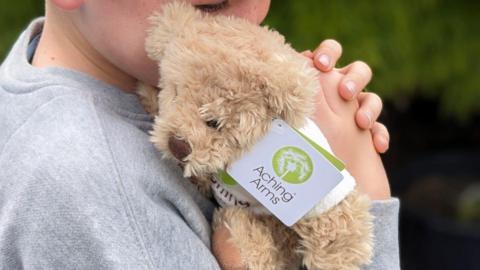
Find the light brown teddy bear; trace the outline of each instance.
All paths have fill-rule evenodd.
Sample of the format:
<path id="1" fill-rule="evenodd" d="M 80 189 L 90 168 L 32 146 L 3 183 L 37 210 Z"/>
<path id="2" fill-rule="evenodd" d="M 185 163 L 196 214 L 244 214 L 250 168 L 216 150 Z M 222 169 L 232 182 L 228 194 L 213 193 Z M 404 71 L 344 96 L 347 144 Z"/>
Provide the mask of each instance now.
<path id="1" fill-rule="evenodd" d="M 185 176 L 191 178 L 205 195 L 210 196 L 212 189 L 218 189 L 217 172 L 226 168 L 245 153 L 269 131 L 273 118 L 281 118 L 294 128 L 303 127 L 306 118 L 313 114 L 316 90 L 320 89 L 316 71 L 308 60 L 291 48 L 280 34 L 265 27 L 259 27 L 239 18 L 207 15 L 180 1 L 175 1 L 163 8 L 162 13 L 151 17 L 152 27 L 146 42 L 146 49 L 150 57 L 159 63 L 160 76 L 159 89 L 142 85 L 138 92 L 145 107 L 155 118 L 154 128 L 151 132 L 151 140 L 166 156 L 181 163 Z M 372 252 L 372 218 L 369 212 L 369 200 L 355 189 L 339 203 L 324 212 L 310 212 L 291 227 L 287 227 L 271 214 L 255 211 L 255 202 L 242 203 L 236 200 L 233 204 L 218 209 L 214 215 L 213 230 L 225 225 L 231 235 L 230 241 L 240 250 L 241 261 L 246 269 L 297 269 L 302 263 L 309 269 L 357 269 L 370 261 Z"/>

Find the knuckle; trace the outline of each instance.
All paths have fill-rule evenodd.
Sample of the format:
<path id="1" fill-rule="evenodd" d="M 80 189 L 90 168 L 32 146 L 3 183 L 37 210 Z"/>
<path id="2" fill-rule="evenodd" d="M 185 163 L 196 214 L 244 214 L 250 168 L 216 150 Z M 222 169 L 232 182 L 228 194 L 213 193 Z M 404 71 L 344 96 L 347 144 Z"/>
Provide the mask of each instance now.
<path id="1" fill-rule="evenodd" d="M 376 126 L 378 131 L 386 132 L 387 130 L 386 126 L 382 123 L 378 122 L 376 122 Z"/>
<path id="2" fill-rule="evenodd" d="M 367 63 L 363 61 L 358 60 L 354 62 L 354 65 L 358 68 L 356 69 L 362 70 L 367 74 L 370 76 L 372 75 L 372 70 L 370 66 Z"/>
<path id="3" fill-rule="evenodd" d="M 386 137 L 384 138 L 388 140 L 387 141 L 390 139 L 390 135 L 388 130 L 386 126 L 384 124 L 380 123 L 378 123 L 378 133 L 382 134 L 382 135 Z"/>
<path id="4" fill-rule="evenodd" d="M 331 48 L 333 51 L 341 53 L 342 52 L 342 48 L 341 44 L 337 41 L 333 39 L 327 39 L 323 41 L 321 45 Z"/>
<path id="5" fill-rule="evenodd" d="M 372 96 L 371 97 L 374 101 L 376 103 L 381 107 L 383 106 L 383 102 L 381 98 L 378 94 L 374 93 L 368 93 Z"/>

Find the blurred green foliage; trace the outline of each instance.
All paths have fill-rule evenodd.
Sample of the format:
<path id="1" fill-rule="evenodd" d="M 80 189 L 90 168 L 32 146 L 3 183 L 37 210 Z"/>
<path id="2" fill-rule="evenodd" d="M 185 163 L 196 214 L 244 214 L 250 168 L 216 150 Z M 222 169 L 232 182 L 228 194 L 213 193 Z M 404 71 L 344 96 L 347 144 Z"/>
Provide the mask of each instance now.
<path id="1" fill-rule="evenodd" d="M 20 0 L 16 1 L 6 0 L 0 0 L 0 62 L 11 47 L 21 31 L 25 28 L 32 19 L 43 14 L 44 4 L 44 0 Z"/>
<path id="2" fill-rule="evenodd" d="M 272 0 L 270 13 L 265 23 L 275 28 L 285 35 L 290 43 L 299 50 L 315 48 L 321 40 L 328 38 L 337 39 L 344 46 L 343 64 L 359 59 L 365 61 L 372 67 L 375 76 L 369 88 L 380 94 L 385 100 L 404 101 L 418 95 L 439 99 L 442 105 L 443 113 L 467 120 L 471 114 L 480 110 L 480 1 L 416 0 L 385 0 L 381 1 L 367 0 L 360 1 L 340 0 L 333 1 L 321 0 Z M 43 0 L 26 0 L 16 1 L 0 0 L 0 60 L 5 55 L 19 33 L 31 19 L 43 13 Z"/>

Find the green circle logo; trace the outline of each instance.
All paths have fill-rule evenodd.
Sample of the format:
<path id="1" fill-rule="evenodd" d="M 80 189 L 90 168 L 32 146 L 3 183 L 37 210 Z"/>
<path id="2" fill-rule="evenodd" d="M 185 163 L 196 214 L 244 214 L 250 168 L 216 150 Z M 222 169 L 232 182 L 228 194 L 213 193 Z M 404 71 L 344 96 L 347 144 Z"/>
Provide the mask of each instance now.
<path id="1" fill-rule="evenodd" d="M 285 181 L 292 184 L 300 184 L 306 182 L 311 176 L 313 172 L 313 163 L 311 159 L 306 152 L 296 147 L 291 146 L 287 146 L 280 149 L 273 155 L 272 163 L 275 173 L 281 178 Z"/>

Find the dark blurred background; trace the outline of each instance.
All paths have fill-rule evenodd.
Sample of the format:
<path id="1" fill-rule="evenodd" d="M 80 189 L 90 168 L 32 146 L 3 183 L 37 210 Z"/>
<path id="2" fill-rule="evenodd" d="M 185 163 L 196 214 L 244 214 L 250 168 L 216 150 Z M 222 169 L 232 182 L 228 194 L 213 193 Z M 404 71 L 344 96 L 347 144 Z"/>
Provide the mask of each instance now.
<path id="1" fill-rule="evenodd" d="M 283 33 L 298 51 L 315 48 L 322 39 L 331 38 L 338 40 L 344 47 L 342 65 L 359 59 L 367 62 L 374 70 L 374 78 L 368 89 L 379 94 L 386 104 L 381 119 L 389 128 L 391 135 L 391 148 L 383 158 L 390 178 L 393 194 L 402 200 L 400 226 L 402 269 L 480 269 L 480 18 L 480 1 L 414 0 L 355 1 L 339 0 L 335 1 L 317 0 L 273 0 L 270 13 L 265 23 Z M 0 0 L 0 60 L 4 57 L 17 36 L 32 18 L 39 16 L 43 13 L 43 1 L 35 0 L 12 1 Z"/>

